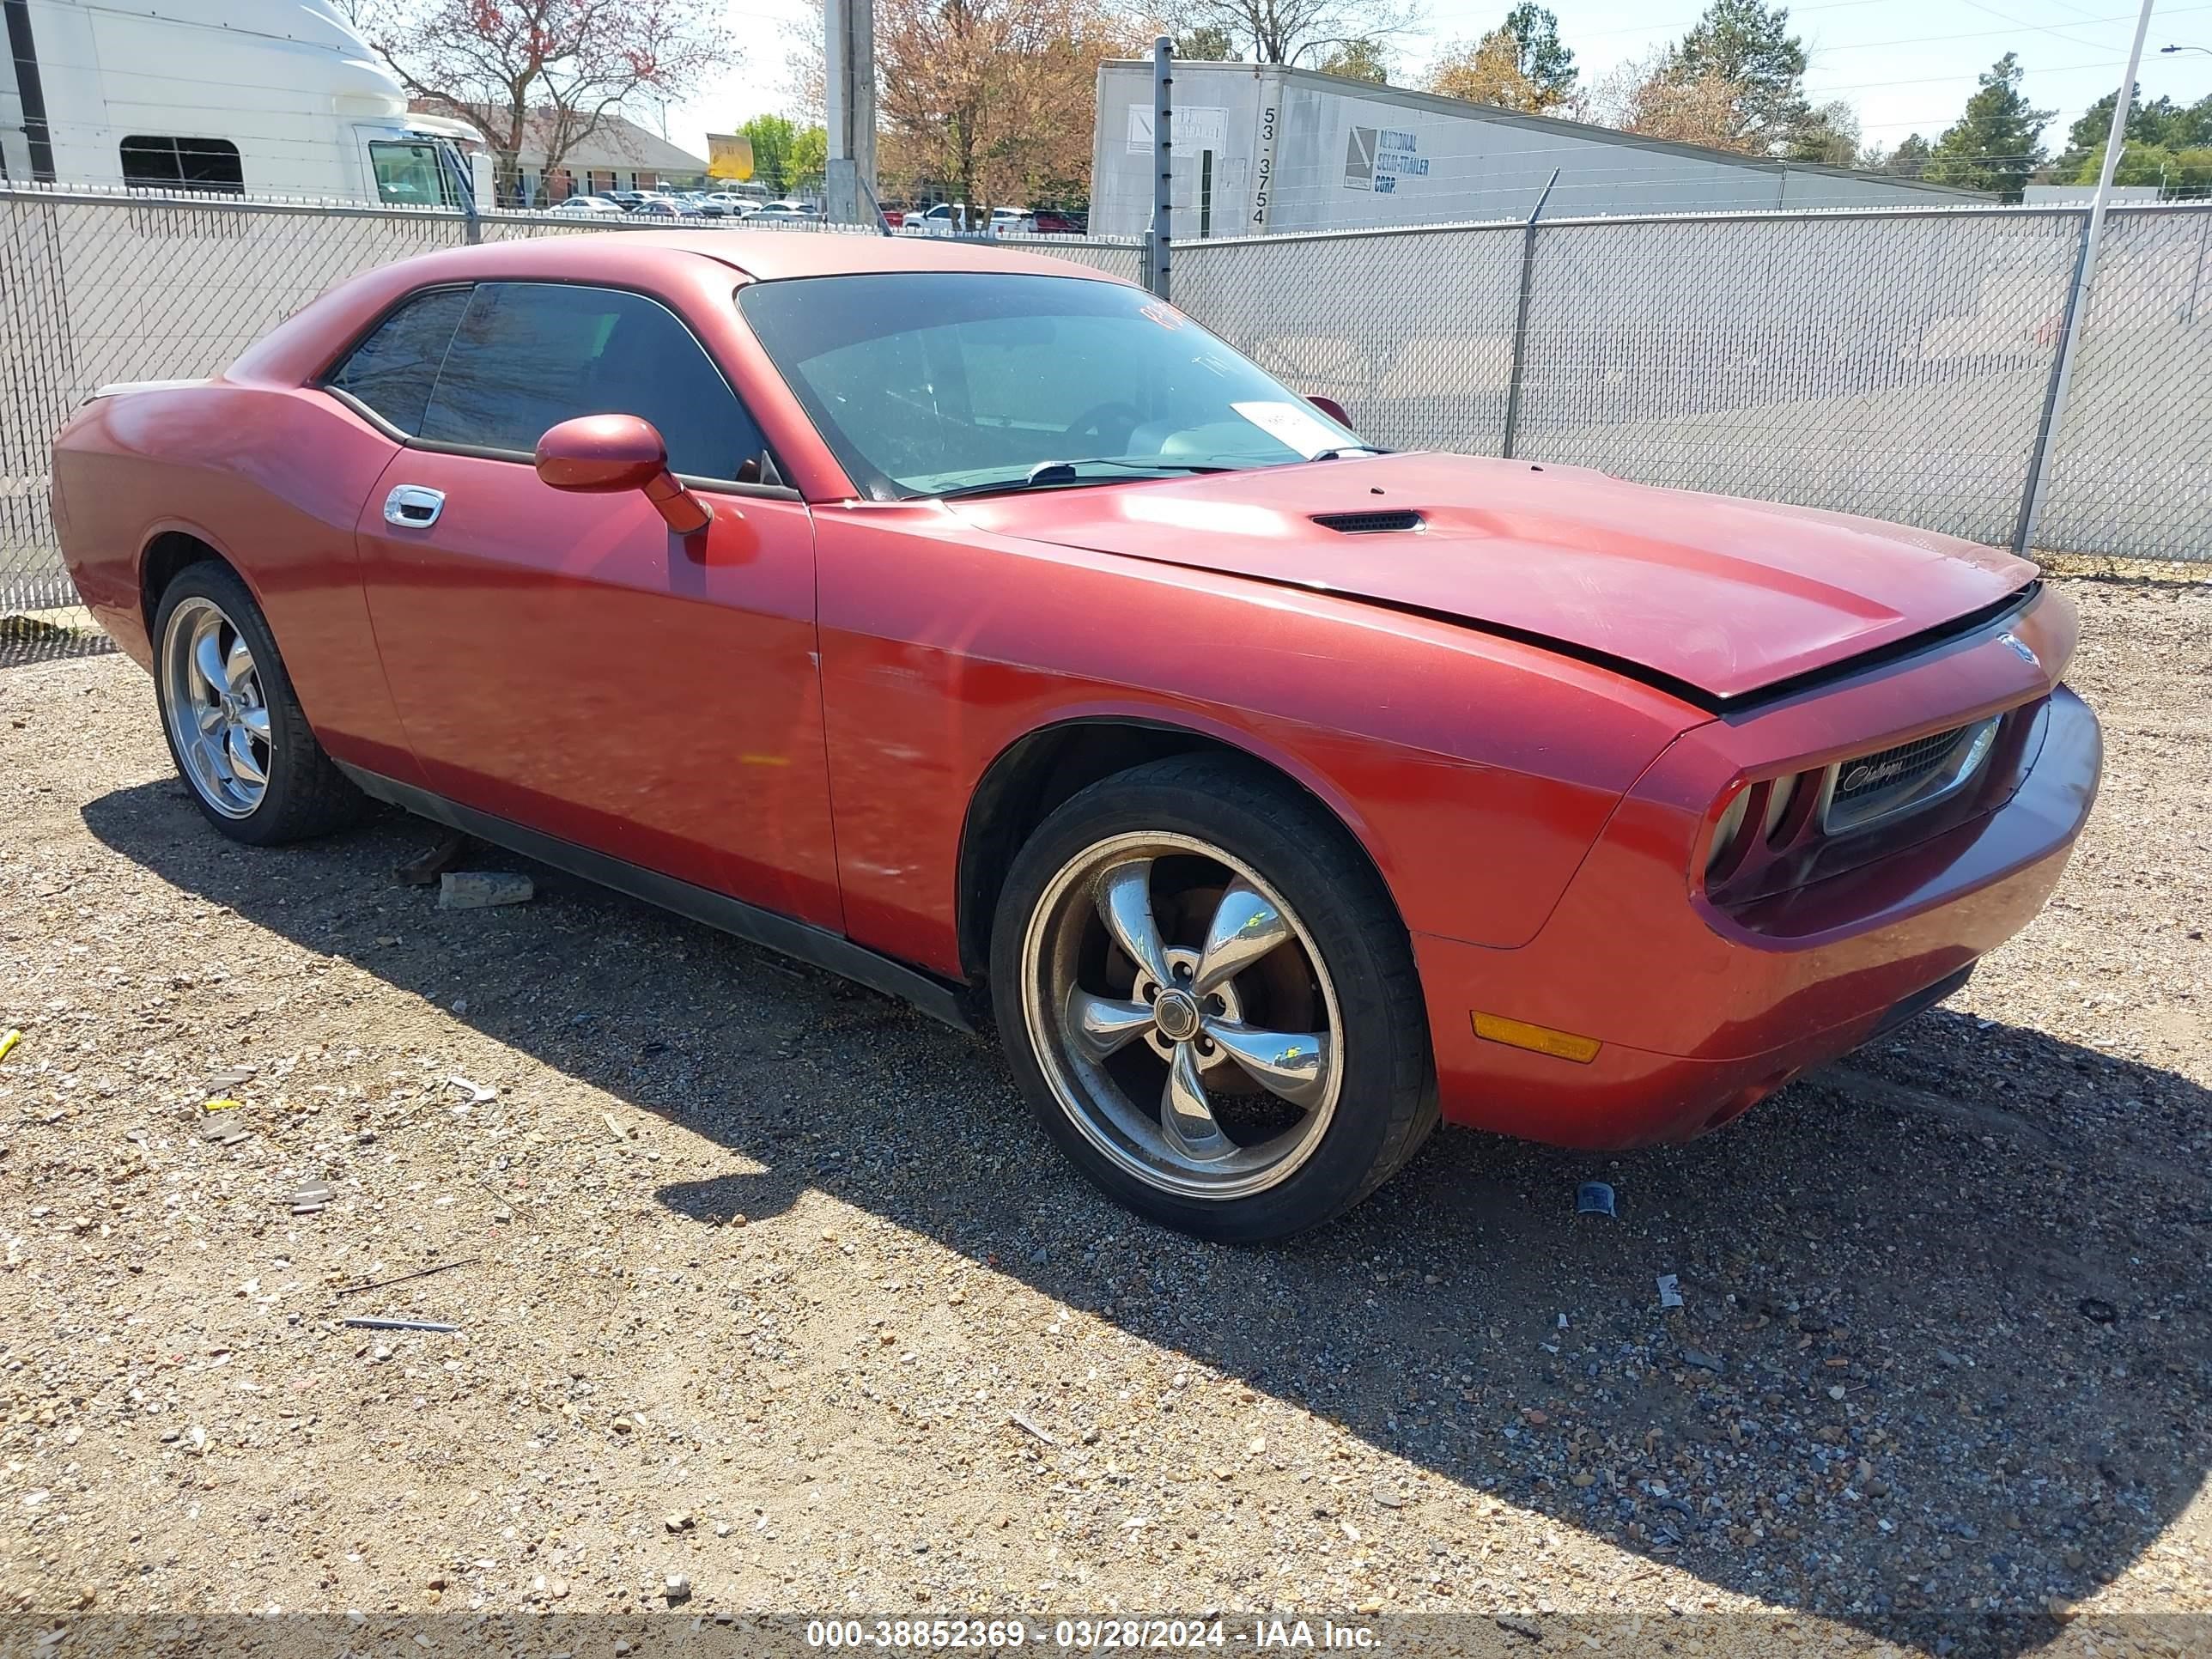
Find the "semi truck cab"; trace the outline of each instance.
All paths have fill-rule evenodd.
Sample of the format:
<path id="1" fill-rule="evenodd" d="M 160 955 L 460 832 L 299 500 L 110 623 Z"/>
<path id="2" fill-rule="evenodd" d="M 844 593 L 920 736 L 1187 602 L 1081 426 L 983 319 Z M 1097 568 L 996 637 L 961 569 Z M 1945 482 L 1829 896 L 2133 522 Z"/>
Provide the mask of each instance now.
<path id="1" fill-rule="evenodd" d="M 404 86 L 326 0 L 0 0 L 8 50 L 0 55 L 0 177 L 11 183 L 174 191 L 447 208 L 491 204 L 489 164 L 465 122 L 410 112 Z"/>

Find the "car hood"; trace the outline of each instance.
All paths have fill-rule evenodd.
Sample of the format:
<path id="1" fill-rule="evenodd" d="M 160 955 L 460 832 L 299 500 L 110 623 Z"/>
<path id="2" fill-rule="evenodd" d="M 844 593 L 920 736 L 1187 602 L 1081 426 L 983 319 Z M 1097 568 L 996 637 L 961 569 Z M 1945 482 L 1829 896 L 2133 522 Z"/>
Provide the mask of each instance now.
<path id="1" fill-rule="evenodd" d="M 960 500 L 952 507 L 977 527 L 1054 544 L 1169 562 L 1355 598 L 1540 641 L 1717 704 L 1758 692 L 1990 611 L 2036 579 L 2033 565 L 1984 547 L 1928 532 L 1818 510 L 1632 484 L 1587 469 L 1440 455 L 1392 455 L 1296 465 L 1270 470 Z M 1333 514 L 1417 514 L 1419 529 L 1351 532 L 1321 522 Z"/>

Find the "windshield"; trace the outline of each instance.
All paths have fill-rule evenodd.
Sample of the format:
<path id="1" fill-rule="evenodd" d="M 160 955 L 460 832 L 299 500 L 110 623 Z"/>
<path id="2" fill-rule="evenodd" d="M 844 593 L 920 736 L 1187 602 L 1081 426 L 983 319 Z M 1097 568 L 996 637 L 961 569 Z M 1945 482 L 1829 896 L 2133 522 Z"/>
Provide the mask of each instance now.
<path id="1" fill-rule="evenodd" d="M 1137 289 L 1096 280 L 1002 273 L 912 272 L 781 280 L 750 285 L 739 291 L 742 313 L 856 486 L 875 500 L 1286 465 L 1364 447 L 1358 438 L 1182 314 Z"/>

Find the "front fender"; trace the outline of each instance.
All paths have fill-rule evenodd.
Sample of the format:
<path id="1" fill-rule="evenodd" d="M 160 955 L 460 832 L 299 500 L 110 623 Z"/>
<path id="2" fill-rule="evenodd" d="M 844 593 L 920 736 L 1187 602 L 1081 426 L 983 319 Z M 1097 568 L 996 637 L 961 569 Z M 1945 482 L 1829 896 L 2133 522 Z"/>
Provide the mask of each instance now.
<path id="1" fill-rule="evenodd" d="M 1375 862 L 1409 928 L 1480 944 L 1512 946 L 1534 935 L 1623 793 L 1671 738 L 1704 716 L 1657 691 L 1525 645 L 1324 594 L 1285 592 L 1211 572 L 937 528 L 945 515 L 896 507 L 817 514 L 824 707 L 848 927 L 857 939 L 949 974 L 958 973 L 959 853 L 970 802 L 994 763 L 1026 737 L 1075 720 L 1119 720 L 1181 729 L 1252 755 L 1295 781 L 1336 814 Z"/>

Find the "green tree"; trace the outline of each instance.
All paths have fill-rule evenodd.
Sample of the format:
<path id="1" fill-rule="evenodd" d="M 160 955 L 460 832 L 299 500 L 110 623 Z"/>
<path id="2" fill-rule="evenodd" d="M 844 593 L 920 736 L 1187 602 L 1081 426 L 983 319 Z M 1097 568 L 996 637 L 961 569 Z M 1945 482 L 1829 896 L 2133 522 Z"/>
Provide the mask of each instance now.
<path id="1" fill-rule="evenodd" d="M 798 129 L 789 118 L 779 115 L 765 114 L 747 120 L 738 129 L 739 133 L 749 140 L 752 148 L 755 179 L 772 192 L 780 194 L 789 186 L 789 155 Z"/>
<path id="2" fill-rule="evenodd" d="M 826 168 L 827 146 L 826 127 L 817 125 L 799 130 L 793 136 L 787 157 L 787 179 L 786 189 L 819 190 Z"/>
<path id="3" fill-rule="evenodd" d="M 1380 42 L 1367 37 L 1355 37 L 1329 48 L 1318 64 L 1321 72 L 1381 84 L 1388 82 L 1389 62 L 1386 51 Z"/>
<path id="4" fill-rule="evenodd" d="M 2168 198 L 2197 198 L 2212 192 L 2212 145 L 2178 149 L 2131 141 L 2124 144 L 2113 180 L 2117 185 L 2159 187 Z M 2101 142 L 2082 158 L 2070 181 L 2084 185 L 2097 183 L 2106 149 Z"/>
<path id="5" fill-rule="evenodd" d="M 1579 74 L 1573 53 L 1559 39 L 1557 16 L 1549 9 L 1525 0 L 1507 13 L 1501 27 L 1515 41 L 1519 73 L 1537 91 L 1540 108 L 1552 108 L 1566 102 L 1572 94 Z"/>
<path id="6" fill-rule="evenodd" d="M 1808 59 L 1800 40 L 1788 30 L 1788 9 L 1765 5 L 1762 0 L 1714 0 L 1703 17 L 1668 53 L 1664 72 L 1670 81 L 1684 85 L 1716 79 L 1734 88 L 1733 106 L 1725 124 L 1731 146 L 1759 154 L 1781 154 L 1812 113 L 1802 88 Z"/>
<path id="7" fill-rule="evenodd" d="M 2135 187 L 2162 185 L 2171 170 L 2173 158 L 2172 152 L 2159 145 L 2130 141 L 2124 143 L 2114 175 L 2114 185 Z M 2100 175 L 2107 146 L 2101 140 L 2081 160 L 2071 182 L 2094 185 Z"/>
<path id="8" fill-rule="evenodd" d="M 1811 111 L 1788 139 L 1784 153 L 1786 159 L 1841 167 L 1850 167 L 1859 163 L 1861 129 L 1856 113 L 1849 103 L 1838 100 Z"/>
<path id="9" fill-rule="evenodd" d="M 1994 192 L 2008 202 L 2021 199 L 2028 177 L 2046 159 L 2040 133 L 2056 112 L 2033 109 L 2020 88 L 2023 73 L 2016 53 L 2008 52 L 1979 77 L 1978 89 L 1969 98 L 1960 120 L 1944 131 L 1931 151 L 1923 175 L 1933 181 Z"/>
<path id="10" fill-rule="evenodd" d="M 2147 104 L 2138 97 L 2131 101 L 2125 137 L 2128 145 L 2152 146 L 2175 151 L 2212 145 L 2212 94 L 2191 106 L 2180 106 L 2164 95 Z M 2053 164 L 2054 175 L 2062 182 L 2095 182 L 2117 94 L 2109 93 L 2089 107 L 2069 128 L 2067 143 Z M 2097 165 L 2086 165 L 2093 150 L 2100 153 Z M 2128 164 L 2124 150 L 2122 167 Z"/>
<path id="11" fill-rule="evenodd" d="M 1930 143 L 1921 135 L 1914 131 L 1898 144 L 1881 163 L 1881 170 L 1897 176 L 1917 179 L 1923 174 L 1931 150 Z"/>

